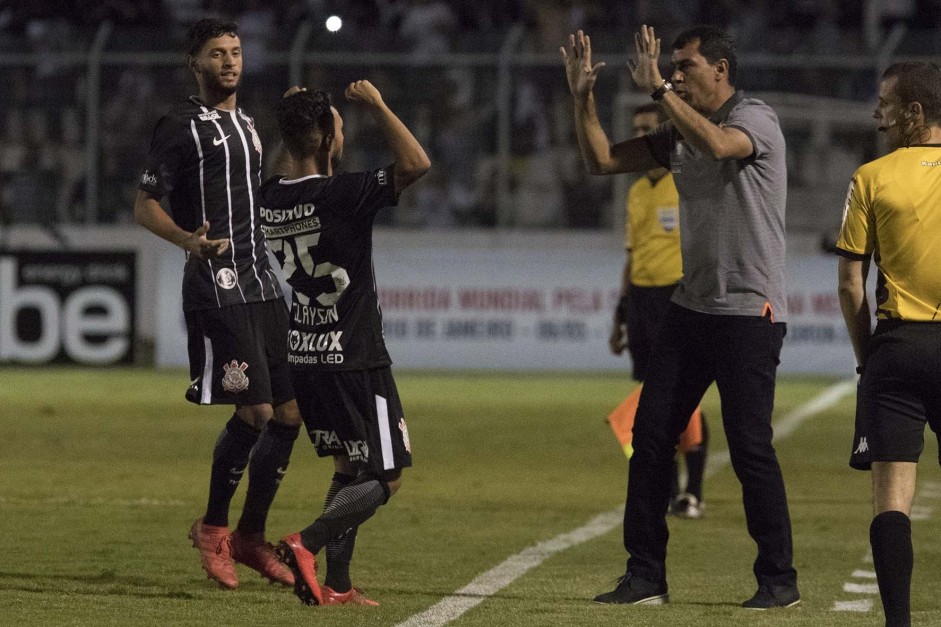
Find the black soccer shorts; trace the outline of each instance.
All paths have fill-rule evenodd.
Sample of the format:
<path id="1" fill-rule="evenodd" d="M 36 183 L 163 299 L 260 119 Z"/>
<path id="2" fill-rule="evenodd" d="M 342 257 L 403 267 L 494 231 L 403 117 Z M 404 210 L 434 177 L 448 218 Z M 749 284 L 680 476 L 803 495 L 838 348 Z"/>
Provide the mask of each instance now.
<path id="1" fill-rule="evenodd" d="M 917 462 L 923 449 L 925 424 L 929 425 L 937 437 L 941 428 L 941 323 L 880 321 L 870 341 L 858 390 L 856 422 L 850 466 L 867 470 L 871 462 Z"/>
<path id="2" fill-rule="evenodd" d="M 305 426 L 319 456 L 343 456 L 366 470 L 379 473 L 390 470 L 410 467 L 412 463 L 409 435 L 396 385 L 389 367 L 370 370 L 335 371 L 321 371 L 297 368 L 293 370 L 294 389 L 298 392 L 297 401 Z"/>
<path id="3" fill-rule="evenodd" d="M 295 398 L 287 360 L 289 319 L 286 303 L 281 299 L 184 312 L 187 325 L 191 383 L 186 393 L 187 400 L 199 404 L 229 404 L 244 405 L 271 404 L 276 407 Z"/>

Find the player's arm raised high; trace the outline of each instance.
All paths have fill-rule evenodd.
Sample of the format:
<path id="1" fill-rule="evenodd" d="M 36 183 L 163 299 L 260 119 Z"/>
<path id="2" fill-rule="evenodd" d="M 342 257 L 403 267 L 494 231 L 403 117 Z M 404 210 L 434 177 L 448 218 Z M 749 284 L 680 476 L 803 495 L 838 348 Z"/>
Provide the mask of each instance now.
<path id="1" fill-rule="evenodd" d="M 344 92 L 348 101 L 361 103 L 368 107 L 378 122 L 393 152 L 395 161 L 394 176 L 395 193 L 399 193 L 426 173 L 432 166 L 423 148 L 409 130 L 384 102 L 379 91 L 368 80 L 360 80 L 350 84 Z"/>

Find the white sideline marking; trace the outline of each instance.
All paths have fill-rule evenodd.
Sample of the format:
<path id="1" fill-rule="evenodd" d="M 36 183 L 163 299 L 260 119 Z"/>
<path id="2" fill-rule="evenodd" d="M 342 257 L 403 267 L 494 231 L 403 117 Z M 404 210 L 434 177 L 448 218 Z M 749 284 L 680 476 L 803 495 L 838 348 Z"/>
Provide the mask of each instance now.
<path id="1" fill-rule="evenodd" d="M 581 527 L 536 544 L 508 558 L 504 562 L 474 578 L 470 583 L 427 609 L 399 623 L 396 627 L 440 627 L 454 620 L 492 596 L 553 555 L 567 549 L 605 534 L 617 527 L 623 521 L 623 505 L 613 510 L 600 514 Z M 856 383 L 854 379 L 834 384 L 810 401 L 792 411 L 774 423 L 775 441 L 786 438 L 806 419 L 833 406 L 846 395 L 855 391 Z M 715 453 L 711 453 L 705 476 L 709 477 L 730 462 L 727 450 Z"/>
<path id="2" fill-rule="evenodd" d="M 851 576 L 855 578 L 874 579 L 876 578 L 876 574 L 874 571 L 862 570 L 854 570 Z"/>
<path id="3" fill-rule="evenodd" d="M 835 611 L 852 612 L 869 612 L 873 607 L 873 599 L 858 599 L 860 600 L 846 601 L 835 601 L 832 609 Z"/>
<path id="4" fill-rule="evenodd" d="M 859 583 L 846 582 L 843 586 L 843 591 L 846 592 L 858 594 L 866 594 L 875 595 L 879 593 L 878 583 L 874 583 L 858 584 Z"/>
<path id="5" fill-rule="evenodd" d="M 915 521 L 919 521 L 928 520 L 933 515 L 933 507 L 918 505 L 913 505 L 911 511 L 910 520 Z"/>

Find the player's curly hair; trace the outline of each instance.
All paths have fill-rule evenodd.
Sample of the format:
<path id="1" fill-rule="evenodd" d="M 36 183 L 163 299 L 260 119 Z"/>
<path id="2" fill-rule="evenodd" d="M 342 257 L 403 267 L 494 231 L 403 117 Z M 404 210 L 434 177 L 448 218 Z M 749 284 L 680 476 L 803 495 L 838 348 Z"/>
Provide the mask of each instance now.
<path id="1" fill-rule="evenodd" d="M 693 27 L 680 33 L 675 39 L 672 45 L 673 50 L 681 49 L 695 40 L 699 40 L 699 52 L 711 65 L 724 58 L 728 63 L 728 74 L 729 84 L 734 87 L 737 73 L 737 55 L 734 40 L 729 34 L 713 26 L 702 25 Z"/>
<path id="2" fill-rule="evenodd" d="M 927 125 L 941 124 L 941 67 L 935 63 L 929 62 L 899 62 L 889 66 L 882 75 L 882 81 L 896 76 L 896 93 L 903 106 L 917 102 L 921 105 L 924 115 L 924 120 Z"/>
<path id="3" fill-rule="evenodd" d="M 334 119 L 330 94 L 322 89 L 311 91 L 301 91 L 284 98 L 278 104 L 276 114 L 278 125 L 285 145 L 294 158 L 302 158 L 315 153 L 322 138 L 334 134 Z"/>
<path id="4" fill-rule="evenodd" d="M 189 57 L 196 57 L 202 49 L 206 42 L 210 40 L 223 35 L 238 36 L 238 26 L 234 21 L 215 18 L 204 18 L 191 26 L 187 33 L 185 40 L 185 47 Z"/>

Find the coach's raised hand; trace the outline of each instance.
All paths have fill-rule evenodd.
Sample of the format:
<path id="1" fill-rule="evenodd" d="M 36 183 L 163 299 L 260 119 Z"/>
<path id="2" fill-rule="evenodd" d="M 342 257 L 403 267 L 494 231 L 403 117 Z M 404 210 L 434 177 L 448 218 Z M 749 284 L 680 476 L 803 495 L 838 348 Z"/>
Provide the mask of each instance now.
<path id="1" fill-rule="evenodd" d="M 569 35 L 569 46 L 567 51 L 565 47 L 560 47 L 570 91 L 576 99 L 586 99 L 591 92 L 600 70 L 606 64 L 602 61 L 592 66 L 591 57 L 591 46 L 590 37 L 580 30 L 574 35 Z"/>
<path id="2" fill-rule="evenodd" d="M 642 25 L 640 32 L 635 33 L 634 39 L 636 59 L 628 59 L 628 65 L 635 83 L 644 91 L 651 92 L 657 89 L 662 85 L 664 80 L 659 70 L 658 63 L 661 51 L 661 40 L 655 36 L 653 27 Z"/>

